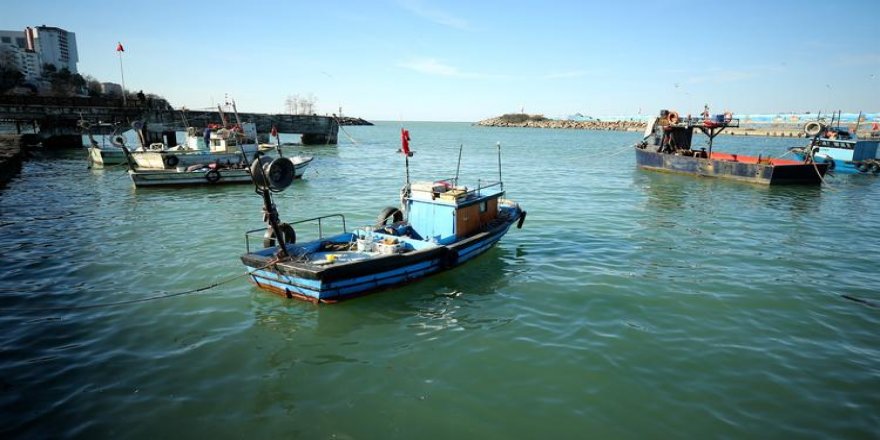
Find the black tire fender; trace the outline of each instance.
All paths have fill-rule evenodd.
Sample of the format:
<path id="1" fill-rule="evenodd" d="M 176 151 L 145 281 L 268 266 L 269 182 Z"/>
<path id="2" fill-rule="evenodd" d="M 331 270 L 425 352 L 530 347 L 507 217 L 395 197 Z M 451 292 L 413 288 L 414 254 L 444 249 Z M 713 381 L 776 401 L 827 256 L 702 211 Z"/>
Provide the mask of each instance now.
<path id="1" fill-rule="evenodd" d="M 403 219 L 403 214 L 398 208 L 392 207 L 385 207 L 380 213 L 377 219 L 377 227 L 386 225 L 387 219 L 392 218 L 393 223 L 401 222 Z"/>
<path id="2" fill-rule="evenodd" d="M 179 158 L 177 156 L 173 155 L 168 155 L 163 158 L 163 163 L 168 167 L 173 167 L 177 166 L 179 162 Z"/>
<path id="3" fill-rule="evenodd" d="M 282 240 L 287 244 L 294 244 L 296 241 L 296 234 L 294 229 L 289 223 L 280 223 L 278 226 Z M 265 248 L 270 248 L 276 246 L 276 239 L 274 230 L 270 226 L 264 235 L 263 246 Z"/>
<path id="4" fill-rule="evenodd" d="M 208 182 L 214 184 L 212 183 L 216 183 L 220 180 L 221 176 L 218 170 L 214 169 L 211 169 L 205 173 L 205 177 Z"/>
<path id="5" fill-rule="evenodd" d="M 828 164 L 828 171 L 830 171 L 834 170 L 836 166 L 836 162 L 829 156 L 823 161 L 827 164 Z"/>
<path id="6" fill-rule="evenodd" d="M 449 269 L 455 267 L 458 263 L 459 258 L 459 254 L 457 250 L 447 248 L 447 252 L 443 254 L 442 261 L 442 265 L 444 269 Z"/>

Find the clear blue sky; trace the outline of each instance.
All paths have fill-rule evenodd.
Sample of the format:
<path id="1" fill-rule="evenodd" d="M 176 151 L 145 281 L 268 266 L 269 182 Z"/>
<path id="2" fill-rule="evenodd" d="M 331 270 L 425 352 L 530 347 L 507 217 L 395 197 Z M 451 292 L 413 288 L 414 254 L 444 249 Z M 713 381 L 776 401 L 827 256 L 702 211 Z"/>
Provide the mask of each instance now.
<path id="1" fill-rule="evenodd" d="M 39 25 L 55 26 L 77 33 L 80 72 L 105 81 L 121 82 L 116 42 L 124 44 L 123 64 L 126 88 L 164 95 L 175 107 L 205 108 L 229 95 L 242 111 L 283 112 L 287 95 L 315 95 L 319 113 L 335 112 L 341 104 L 344 114 L 376 120 L 474 121 L 522 109 L 554 118 L 578 112 L 594 116 L 653 113 L 662 107 L 697 114 L 707 102 L 713 110 L 728 109 L 738 114 L 843 110 L 880 112 L 880 0 L 683 2 L 661 1 L 443 1 L 412 0 L 330 1 L 154 1 L 131 2 L 87 0 L 67 1 L 30 0 L 3 2 L 0 29 L 16 30 Z"/>

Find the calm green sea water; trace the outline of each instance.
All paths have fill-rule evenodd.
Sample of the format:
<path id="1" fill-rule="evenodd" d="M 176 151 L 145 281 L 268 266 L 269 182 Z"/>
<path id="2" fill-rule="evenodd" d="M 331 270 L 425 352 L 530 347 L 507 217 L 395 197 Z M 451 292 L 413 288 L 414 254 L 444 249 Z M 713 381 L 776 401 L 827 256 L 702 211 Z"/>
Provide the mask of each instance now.
<path id="1" fill-rule="evenodd" d="M 38 152 L 0 195 L 0 409 L 0 434 L 7 438 L 552 438 L 876 438 L 880 429 L 880 276 L 879 178 L 832 178 L 823 188 L 776 188 L 638 171 L 630 148 L 638 133 L 483 128 L 451 123 L 406 123 L 412 134 L 414 179 L 454 176 L 459 144 L 464 144 L 461 179 L 497 178 L 495 141 L 502 142 L 503 175 L 508 195 L 529 210 L 524 229 L 511 231 L 493 250 L 462 267 L 407 286 L 331 306 L 319 306 L 285 299 L 252 287 L 242 276 L 243 231 L 261 226 L 260 198 L 247 186 L 207 188 L 135 190 L 122 169 L 89 170 L 82 151 Z M 316 158 L 304 178 L 276 199 L 284 220 L 342 212 L 351 227 L 371 223 L 382 207 L 395 204 L 403 178 L 398 123 L 370 127 L 345 127 L 340 145 L 307 148 Z M 720 137 L 724 150 L 779 155 L 799 140 Z M 70 308 L 182 292 L 220 282 L 226 283 L 205 292 L 114 307 Z"/>

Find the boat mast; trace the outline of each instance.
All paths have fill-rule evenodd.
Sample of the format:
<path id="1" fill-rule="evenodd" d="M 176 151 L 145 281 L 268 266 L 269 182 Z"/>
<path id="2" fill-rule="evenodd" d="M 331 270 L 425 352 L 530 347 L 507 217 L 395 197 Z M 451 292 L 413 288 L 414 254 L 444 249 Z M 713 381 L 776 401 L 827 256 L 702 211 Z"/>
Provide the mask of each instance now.
<path id="1" fill-rule="evenodd" d="M 463 142 L 460 146 L 456 171 L 455 177 L 453 183 L 454 186 L 457 186 L 458 184 L 459 175 L 461 159 L 462 156 Z"/>
<path id="2" fill-rule="evenodd" d="M 499 140 L 496 144 L 498 160 L 498 169 L 499 183 L 501 186 L 501 190 L 503 191 L 502 171 L 501 170 L 501 144 Z"/>

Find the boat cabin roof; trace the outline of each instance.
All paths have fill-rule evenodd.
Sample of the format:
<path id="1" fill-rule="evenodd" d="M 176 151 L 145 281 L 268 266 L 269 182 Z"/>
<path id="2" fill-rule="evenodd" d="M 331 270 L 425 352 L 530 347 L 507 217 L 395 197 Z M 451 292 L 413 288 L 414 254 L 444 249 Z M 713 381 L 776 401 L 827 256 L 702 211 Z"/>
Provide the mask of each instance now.
<path id="1" fill-rule="evenodd" d="M 408 199 L 414 203 L 422 203 L 455 206 L 465 206 L 482 201 L 503 196 L 503 184 L 499 182 L 480 183 L 474 188 L 454 185 L 445 180 L 433 182 L 415 182 L 410 185 L 410 193 Z"/>

